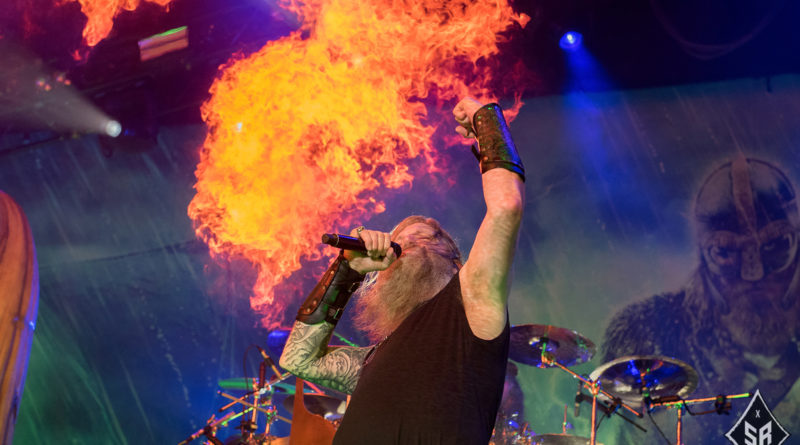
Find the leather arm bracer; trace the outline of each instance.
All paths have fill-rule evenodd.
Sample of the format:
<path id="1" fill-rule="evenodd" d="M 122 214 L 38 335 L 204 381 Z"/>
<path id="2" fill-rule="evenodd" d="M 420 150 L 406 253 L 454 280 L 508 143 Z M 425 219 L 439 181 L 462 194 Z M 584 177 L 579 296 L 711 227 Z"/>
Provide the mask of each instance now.
<path id="1" fill-rule="evenodd" d="M 337 324 L 350 297 L 364 280 L 364 276 L 349 267 L 349 263 L 341 253 L 328 269 L 301 306 L 295 319 L 308 324 L 315 324 L 326 321 L 334 325 Z"/>
<path id="2" fill-rule="evenodd" d="M 524 182 L 525 173 L 523 164 L 510 134 L 509 128 L 505 120 L 501 107 L 496 102 L 481 107 L 473 116 L 473 128 L 477 138 L 480 151 L 476 155 L 479 160 L 482 173 L 495 168 L 504 168 L 518 174 Z"/>

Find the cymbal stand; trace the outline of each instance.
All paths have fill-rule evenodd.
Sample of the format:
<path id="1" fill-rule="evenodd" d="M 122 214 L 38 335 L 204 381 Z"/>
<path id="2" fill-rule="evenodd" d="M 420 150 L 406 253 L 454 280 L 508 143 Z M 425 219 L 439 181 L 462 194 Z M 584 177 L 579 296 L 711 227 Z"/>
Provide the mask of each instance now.
<path id="1" fill-rule="evenodd" d="M 200 429 L 179 443 L 178 445 L 185 445 L 200 437 L 208 432 L 212 432 L 216 430 L 219 425 L 224 424 L 228 421 L 235 417 L 236 413 L 233 412 L 217 420 L 213 420 L 213 416 L 208 422 L 206 426 Z"/>
<path id="2" fill-rule="evenodd" d="M 249 442 L 252 438 L 257 428 L 257 418 L 258 410 L 253 409 L 249 420 L 243 419 L 240 424 L 241 432 L 241 437 Z M 253 393 L 253 406 L 260 406 L 260 401 L 261 391 L 256 387 Z"/>
<path id="3" fill-rule="evenodd" d="M 714 413 L 721 414 L 730 410 L 731 406 L 729 399 L 747 398 L 752 397 L 753 393 L 743 393 L 732 395 L 720 395 L 712 397 L 684 400 L 677 396 L 665 397 L 655 400 L 649 402 L 645 408 L 650 409 L 662 406 L 668 408 L 677 408 L 676 434 L 677 438 L 677 445 L 684 445 L 682 441 L 682 413 L 685 408 L 691 416 L 696 416 Z M 715 409 L 696 413 L 691 413 L 686 405 L 715 401 Z"/>
<path id="4" fill-rule="evenodd" d="M 576 373 L 565 366 L 555 361 L 553 354 L 546 351 L 547 342 L 543 340 L 542 355 L 542 365 L 547 366 L 553 366 L 557 367 L 583 382 L 585 387 L 592 393 L 592 405 L 591 426 L 590 445 L 596 445 L 596 433 L 595 429 L 597 412 L 597 398 L 600 393 L 605 396 L 614 401 L 614 396 L 602 390 L 598 382 L 592 381 Z M 633 408 L 624 403 L 620 402 L 620 405 L 632 413 L 636 416 L 641 418 L 642 414 L 637 411 Z"/>
<path id="5" fill-rule="evenodd" d="M 254 408 L 249 407 L 245 407 L 242 412 L 233 412 L 226 416 L 227 419 L 223 422 L 223 426 L 228 426 L 228 423 L 239 418 L 240 417 L 247 414 L 251 412 Z"/>
<path id="6" fill-rule="evenodd" d="M 279 419 L 291 424 L 291 420 L 281 416 L 277 416 L 273 406 L 268 410 L 245 401 L 249 394 L 244 395 L 240 398 L 218 391 L 218 394 L 234 401 L 218 409 L 221 413 L 236 404 L 242 404 L 246 407 L 240 412 L 231 412 L 220 418 L 215 420 L 213 415 L 207 422 L 207 425 L 194 433 L 179 443 L 178 445 L 185 445 L 193 441 L 203 435 L 205 435 L 211 439 L 219 425 L 228 426 L 228 423 L 246 414 L 258 411 L 267 414 L 268 420 L 268 424 L 275 419 Z"/>
<path id="7" fill-rule="evenodd" d="M 237 398 L 229 394 L 225 393 L 221 391 L 218 391 L 218 394 L 224 397 L 234 401 L 233 404 L 239 403 L 245 406 L 261 412 L 268 415 L 272 414 L 270 410 L 252 404 L 244 400 L 248 396 L 244 396 L 240 398 Z M 279 420 L 281 420 L 291 424 L 291 420 L 287 418 L 278 415 L 273 416 Z M 233 405 L 230 404 L 226 406 Z"/>
<path id="8" fill-rule="evenodd" d="M 274 391 L 270 383 L 269 386 L 268 384 L 269 390 L 267 400 L 264 404 L 268 405 L 268 412 L 267 416 L 265 429 L 264 434 L 266 438 L 270 435 L 271 427 L 272 423 L 279 418 L 284 419 L 277 415 L 277 409 L 273 403 Z"/>

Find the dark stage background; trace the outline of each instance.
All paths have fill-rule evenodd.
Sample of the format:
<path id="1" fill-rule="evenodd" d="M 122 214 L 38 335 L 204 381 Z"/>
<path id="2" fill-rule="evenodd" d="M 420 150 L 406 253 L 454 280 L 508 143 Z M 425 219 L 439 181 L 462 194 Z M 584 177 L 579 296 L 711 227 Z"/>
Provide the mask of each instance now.
<path id="1" fill-rule="evenodd" d="M 258 326 L 258 317 L 248 309 L 249 287 L 254 277 L 245 264 L 214 265 L 204 244 L 196 239 L 186 209 L 193 194 L 194 170 L 205 129 L 198 125 L 162 127 L 156 147 L 104 156 L 95 136 L 40 144 L 1 156 L 0 188 L 16 199 L 27 213 L 35 238 L 40 266 L 41 302 L 15 444 L 176 443 L 200 427 L 224 400 L 216 394 L 218 380 L 242 375 L 242 355 L 249 344 L 265 345 L 268 332 Z M 652 295 L 682 289 L 700 263 L 691 214 L 694 199 L 707 174 L 739 155 L 765 160 L 782 170 L 795 187 L 800 179 L 800 76 L 785 75 L 766 81 L 749 79 L 675 87 L 548 96 L 528 99 L 512 129 L 528 170 L 526 212 L 515 265 L 510 308 L 511 322 L 551 324 L 575 329 L 602 346 L 603 334 L 615 311 Z M 479 175 L 467 147 L 440 147 L 451 163 L 452 188 L 423 177 L 409 190 L 387 197 L 387 211 L 364 223 L 383 230 L 411 212 L 436 216 L 455 236 L 466 253 L 482 215 Z M 569 405 L 573 433 L 588 436 L 587 406 L 578 420 L 571 415 L 575 381 L 564 373 L 520 365 L 519 379 L 525 394 L 526 418 L 537 433 L 560 432 L 565 403 Z M 796 385 L 772 409 L 785 428 L 800 433 L 800 388 Z M 628 442 L 618 431 L 629 429 L 618 419 L 606 419 L 600 429 L 600 440 L 607 444 Z M 727 431 L 738 416 L 713 416 L 702 419 Z M 674 435 L 674 412 L 655 417 L 668 436 Z M 594 360 L 575 369 L 585 374 L 602 364 L 599 351 Z M 734 379 L 726 390 L 731 393 L 755 390 Z M 341 328 L 355 341 L 361 342 L 346 319 Z M 254 372 L 257 355 L 251 350 L 248 373 Z M 634 435 L 631 443 L 653 443 Z M 656 330 L 659 318 L 646 320 Z M 713 395 L 700 387 L 695 395 Z M 734 401 L 735 412 L 747 404 Z M 786 373 L 791 385 L 798 375 Z"/>

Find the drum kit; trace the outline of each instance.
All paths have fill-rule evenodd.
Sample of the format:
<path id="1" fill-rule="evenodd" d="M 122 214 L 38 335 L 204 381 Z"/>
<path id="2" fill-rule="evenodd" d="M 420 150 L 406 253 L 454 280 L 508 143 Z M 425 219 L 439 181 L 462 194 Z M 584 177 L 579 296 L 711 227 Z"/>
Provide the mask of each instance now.
<path id="1" fill-rule="evenodd" d="M 676 427 L 677 445 L 685 445 L 681 438 L 683 410 L 693 415 L 730 412 L 732 399 L 752 397 L 749 393 L 686 399 L 697 387 L 698 375 L 691 366 L 677 359 L 655 355 L 638 355 L 621 357 L 601 365 L 587 376 L 580 375 L 569 368 L 588 362 L 597 350 L 593 342 L 575 331 L 550 325 L 525 324 L 511 327 L 509 358 L 515 362 L 540 368 L 555 368 L 568 374 L 579 381 L 579 390 L 575 398 L 576 414 L 580 403 L 591 402 L 590 438 L 567 434 L 567 408 L 565 404 L 561 434 L 535 434 L 517 414 L 500 411 L 490 445 L 601 445 L 596 438 L 599 411 L 607 417 L 617 416 L 643 432 L 647 431 L 629 416 L 640 418 L 658 408 L 676 409 Z M 207 445 L 285 445 L 289 443 L 289 437 L 277 437 L 271 434 L 273 423 L 277 421 L 292 422 L 290 416 L 280 416 L 277 403 L 292 414 L 295 398 L 303 385 L 291 385 L 284 382 L 291 374 L 281 372 L 262 350 L 262 354 L 274 373 L 273 377 L 265 378 L 263 370 L 257 378 L 233 378 L 219 381 L 220 389 L 230 391 L 246 391 L 244 395 L 237 396 L 218 390 L 219 395 L 231 401 L 218 410 L 224 412 L 234 407 L 240 407 L 240 411 L 232 411 L 217 420 L 213 415 L 205 426 L 177 445 L 185 445 L 205 435 Z M 326 394 L 309 382 L 305 382 L 310 388 L 302 391 L 302 398 L 307 411 L 323 418 L 336 428 L 346 408 L 346 401 Z M 239 432 L 223 442 L 216 437 L 219 427 L 227 427 L 240 417 Z M 690 412 L 687 405 L 714 402 L 714 410 L 701 412 Z M 266 416 L 264 432 L 257 434 L 259 414 Z M 279 355 L 283 345 L 270 345 L 270 349 Z M 588 390 L 589 395 L 583 394 L 583 389 Z"/>
<path id="2" fill-rule="evenodd" d="M 326 394 L 314 384 L 298 380 L 297 384 L 290 384 L 286 381 L 292 377 L 290 373 L 279 370 L 270 356 L 264 349 L 256 346 L 263 358 L 257 377 L 240 377 L 219 380 L 217 394 L 229 402 L 219 408 L 219 413 L 228 412 L 222 417 L 217 419 L 214 413 L 204 427 L 196 431 L 177 445 L 184 445 L 201 438 L 205 439 L 204 445 L 289 445 L 289 437 L 279 437 L 286 424 L 291 425 L 294 417 L 298 415 L 294 402 L 298 392 L 302 388 L 302 400 L 305 410 L 304 416 L 314 415 L 324 419 L 334 428 L 338 425 L 346 406 L 346 401 Z M 280 356 L 288 336 L 288 330 L 280 329 L 270 333 L 267 340 L 267 347 L 273 356 Z M 218 439 L 218 434 L 223 427 L 232 427 L 225 440 Z M 284 422 L 283 428 L 276 428 L 276 422 Z M 259 432 L 259 425 L 263 425 L 263 431 Z M 268 376 L 270 368 L 272 375 Z"/>
<path id="3" fill-rule="evenodd" d="M 727 413 L 731 408 L 730 399 L 751 397 L 750 393 L 726 395 L 694 399 L 686 399 L 697 387 L 698 375 L 691 366 L 677 359 L 655 355 L 640 355 L 620 357 L 596 368 L 587 378 L 568 368 L 590 361 L 595 352 L 595 346 L 592 341 L 573 330 L 547 325 L 527 324 L 512 327 L 509 358 L 516 362 L 541 368 L 556 368 L 570 375 L 581 383 L 575 399 L 576 408 L 583 402 L 591 402 L 590 437 L 581 437 L 567 434 L 567 413 L 565 405 L 562 433 L 537 435 L 528 429 L 527 423 L 521 429 L 516 422 L 503 422 L 493 435 L 492 445 L 591 445 L 600 444 L 596 441 L 598 409 L 608 417 L 616 415 L 642 431 L 647 431 L 625 414 L 640 418 L 657 408 L 675 408 L 677 413 L 676 431 L 677 445 L 685 445 L 681 438 L 682 428 L 682 415 L 684 410 L 694 415 Z M 714 401 L 715 409 L 702 412 L 690 412 L 686 406 Z M 583 394 L 582 389 L 587 389 L 590 395 Z M 501 411 L 500 416 L 509 417 Z"/>
<path id="4" fill-rule="evenodd" d="M 272 378 L 261 382 L 256 378 L 236 378 L 220 380 L 218 384 L 221 389 L 218 394 L 230 402 L 220 408 L 221 413 L 237 406 L 241 407 L 239 411 L 233 410 L 217 420 L 214 415 L 207 421 L 207 425 L 200 429 L 177 445 L 184 445 L 204 436 L 207 445 L 288 445 L 289 437 L 279 437 L 273 434 L 274 423 L 280 421 L 292 424 L 291 415 L 297 391 L 295 385 L 287 384 L 284 380 L 289 379 L 290 373 L 277 373 Z M 344 413 L 347 401 L 326 394 L 310 382 L 303 382 L 308 385 L 303 394 L 303 402 L 307 411 L 328 421 L 335 427 Z M 235 427 L 237 431 L 224 440 L 220 440 L 217 435 L 221 427 Z M 259 415 L 267 418 L 263 432 L 258 433 Z M 242 395 L 233 395 L 225 391 L 236 392 L 247 391 Z M 281 415 L 280 407 L 290 413 L 288 416 Z M 242 419 L 236 424 L 236 419 Z"/>

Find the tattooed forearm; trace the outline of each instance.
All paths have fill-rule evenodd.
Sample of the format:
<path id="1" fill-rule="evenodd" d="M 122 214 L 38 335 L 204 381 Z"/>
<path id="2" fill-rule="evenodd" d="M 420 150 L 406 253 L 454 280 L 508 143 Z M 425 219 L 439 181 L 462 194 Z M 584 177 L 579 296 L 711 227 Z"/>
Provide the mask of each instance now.
<path id="1" fill-rule="evenodd" d="M 297 321 L 288 339 L 280 360 L 280 366 L 301 378 L 336 390 L 350 394 L 354 389 L 360 373 L 362 363 L 370 348 L 338 347 L 331 347 L 327 345 L 334 328 L 331 324 L 326 322 L 310 325 Z"/>
<path id="2" fill-rule="evenodd" d="M 306 368 L 310 362 L 319 358 L 326 352 L 327 344 L 332 334 L 334 326 L 326 322 L 312 325 L 297 321 L 294 325 L 285 345 L 284 351 L 280 360 L 282 366 L 288 370 Z"/>

